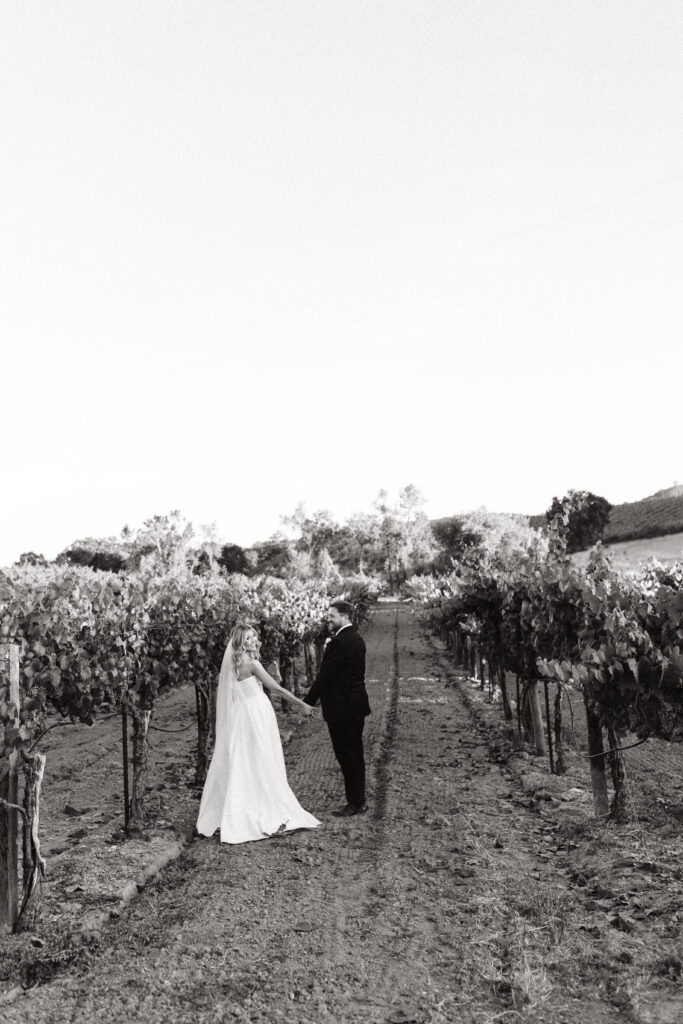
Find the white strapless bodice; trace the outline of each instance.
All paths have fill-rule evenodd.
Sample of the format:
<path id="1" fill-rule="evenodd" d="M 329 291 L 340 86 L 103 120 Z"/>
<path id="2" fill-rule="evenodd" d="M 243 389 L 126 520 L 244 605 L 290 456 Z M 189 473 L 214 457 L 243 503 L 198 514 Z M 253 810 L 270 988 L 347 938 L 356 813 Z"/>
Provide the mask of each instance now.
<path id="1" fill-rule="evenodd" d="M 255 675 L 251 675 L 241 680 L 237 679 L 235 683 L 236 690 L 235 699 L 242 697 L 247 698 L 260 695 L 265 695 L 263 685 Z"/>

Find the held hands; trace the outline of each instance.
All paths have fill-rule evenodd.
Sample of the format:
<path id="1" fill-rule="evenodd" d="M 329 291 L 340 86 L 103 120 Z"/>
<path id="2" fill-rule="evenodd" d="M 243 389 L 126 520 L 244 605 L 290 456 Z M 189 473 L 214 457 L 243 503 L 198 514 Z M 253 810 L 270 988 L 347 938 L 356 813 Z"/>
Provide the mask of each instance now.
<path id="1" fill-rule="evenodd" d="M 319 719 L 320 715 L 319 709 L 311 705 L 303 704 L 302 707 L 303 714 L 312 719 Z"/>

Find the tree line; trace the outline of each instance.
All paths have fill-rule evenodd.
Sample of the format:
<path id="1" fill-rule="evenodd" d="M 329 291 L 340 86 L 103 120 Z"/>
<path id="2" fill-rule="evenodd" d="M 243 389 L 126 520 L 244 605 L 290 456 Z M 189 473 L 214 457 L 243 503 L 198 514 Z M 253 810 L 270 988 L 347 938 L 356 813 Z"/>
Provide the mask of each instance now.
<path id="1" fill-rule="evenodd" d="M 282 578 L 321 579 L 333 584 L 354 573 L 377 578 L 394 594 L 412 576 L 443 572 L 476 549 L 489 550 L 504 539 L 513 544 L 532 527 L 562 521 L 568 553 L 589 548 L 601 538 L 612 506 L 606 499 L 586 491 L 571 490 L 562 498 L 554 497 L 541 522 L 540 518 L 479 510 L 430 521 L 425 511 L 426 500 L 416 485 L 408 484 L 393 497 L 382 488 L 368 511 L 355 513 L 340 522 L 326 509 L 309 512 L 301 501 L 291 513 L 280 516 L 281 527 L 268 538 L 248 546 L 219 539 L 216 525 L 196 527 L 177 510 L 148 518 L 137 530 L 125 525 L 117 537 L 89 537 L 73 541 L 50 563 L 42 554 L 23 552 L 16 565 L 72 565 L 113 572 L 138 571 L 146 566 L 160 570 L 187 569 L 197 575 L 210 575 L 217 569 L 250 577 L 266 575 Z"/>

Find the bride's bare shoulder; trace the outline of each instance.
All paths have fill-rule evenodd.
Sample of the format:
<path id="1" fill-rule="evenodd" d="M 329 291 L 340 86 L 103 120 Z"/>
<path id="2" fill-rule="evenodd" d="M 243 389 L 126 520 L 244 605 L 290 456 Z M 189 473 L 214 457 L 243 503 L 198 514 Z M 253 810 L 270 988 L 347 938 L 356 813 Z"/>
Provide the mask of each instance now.
<path id="1" fill-rule="evenodd" d="M 245 657 L 243 657 L 240 663 L 239 670 L 239 674 L 242 678 L 246 678 L 250 675 L 256 673 L 260 667 L 260 662 L 256 659 Z"/>

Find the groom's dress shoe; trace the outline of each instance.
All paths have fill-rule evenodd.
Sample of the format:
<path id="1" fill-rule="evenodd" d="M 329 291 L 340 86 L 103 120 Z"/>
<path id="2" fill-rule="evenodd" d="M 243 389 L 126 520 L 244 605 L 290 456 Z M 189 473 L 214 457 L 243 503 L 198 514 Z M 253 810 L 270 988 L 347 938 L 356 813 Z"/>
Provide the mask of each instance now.
<path id="1" fill-rule="evenodd" d="M 365 803 L 359 807 L 348 803 L 344 807 L 332 811 L 332 814 L 336 816 L 343 817 L 353 816 L 360 813 L 364 813 L 367 809 L 367 805 Z"/>
<path id="2" fill-rule="evenodd" d="M 342 817 L 352 816 L 355 812 L 353 805 L 347 803 L 344 807 L 334 810 L 331 813 L 335 816 Z"/>

